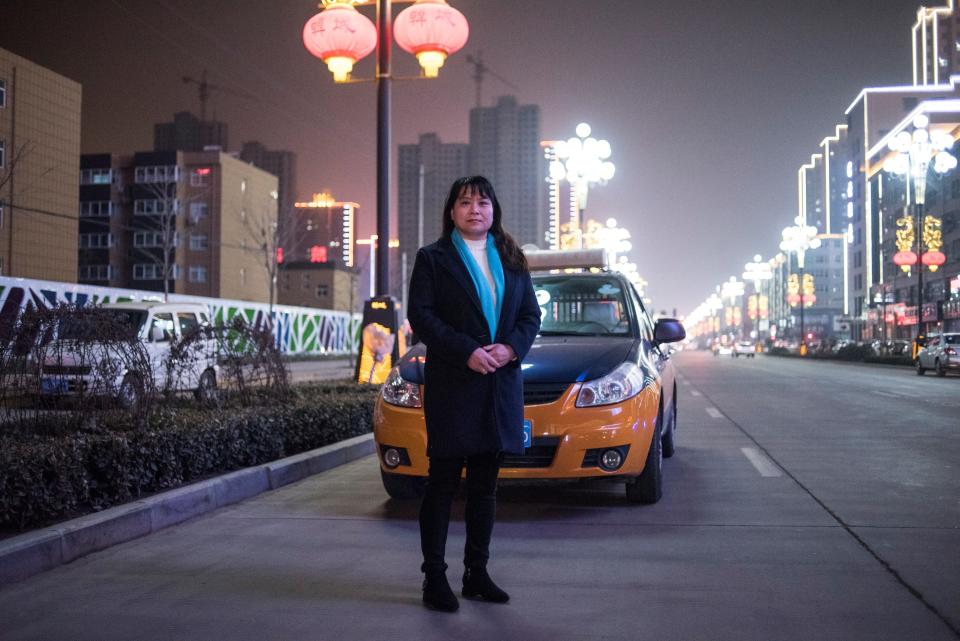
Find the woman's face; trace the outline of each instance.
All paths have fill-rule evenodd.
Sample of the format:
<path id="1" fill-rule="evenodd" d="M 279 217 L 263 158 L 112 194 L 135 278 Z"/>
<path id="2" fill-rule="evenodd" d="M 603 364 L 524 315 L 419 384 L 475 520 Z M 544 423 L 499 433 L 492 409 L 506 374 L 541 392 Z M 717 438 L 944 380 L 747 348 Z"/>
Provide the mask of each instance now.
<path id="1" fill-rule="evenodd" d="M 482 195 L 479 190 L 465 187 L 455 201 L 451 215 L 454 225 L 464 238 L 472 240 L 479 240 L 485 237 L 493 222 L 493 205 L 491 199 Z"/>

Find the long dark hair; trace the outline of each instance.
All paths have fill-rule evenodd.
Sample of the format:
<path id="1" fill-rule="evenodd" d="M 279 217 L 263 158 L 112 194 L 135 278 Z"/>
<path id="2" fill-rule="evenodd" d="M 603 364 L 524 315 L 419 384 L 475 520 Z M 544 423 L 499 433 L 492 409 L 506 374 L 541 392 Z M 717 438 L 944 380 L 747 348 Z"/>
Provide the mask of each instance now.
<path id="1" fill-rule="evenodd" d="M 455 204 L 460 195 L 465 192 L 470 195 L 478 192 L 481 197 L 490 199 L 493 206 L 493 220 L 489 233 L 493 235 L 497 250 L 505 266 L 516 271 L 527 271 L 528 267 L 526 259 L 521 249 L 510 235 L 502 227 L 502 210 L 492 185 L 489 180 L 482 176 L 469 176 L 457 179 L 452 185 L 445 203 L 443 211 L 443 237 L 449 239 L 455 227 L 451 215 Z"/>

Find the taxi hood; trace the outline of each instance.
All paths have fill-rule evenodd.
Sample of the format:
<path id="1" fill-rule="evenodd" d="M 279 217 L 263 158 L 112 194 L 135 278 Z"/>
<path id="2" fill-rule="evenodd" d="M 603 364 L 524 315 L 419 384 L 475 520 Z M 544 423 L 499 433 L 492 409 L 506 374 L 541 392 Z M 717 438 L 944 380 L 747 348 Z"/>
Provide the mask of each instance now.
<path id="1" fill-rule="evenodd" d="M 639 342 L 634 337 L 581 336 L 538 336 L 521 366 L 525 383 L 570 383 L 596 379 L 607 374 L 629 358 Z M 421 343 L 411 348 L 400 360 L 400 374 L 405 380 L 420 384 L 424 381 L 423 370 L 426 354 L 426 347 Z"/>

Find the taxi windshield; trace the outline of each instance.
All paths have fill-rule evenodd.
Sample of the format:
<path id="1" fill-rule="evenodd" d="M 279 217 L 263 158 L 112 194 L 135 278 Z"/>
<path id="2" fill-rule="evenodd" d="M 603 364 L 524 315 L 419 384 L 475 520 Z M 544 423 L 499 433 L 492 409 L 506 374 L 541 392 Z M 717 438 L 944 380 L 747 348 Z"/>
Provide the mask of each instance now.
<path id="1" fill-rule="evenodd" d="M 627 309 L 626 294 L 621 283 L 615 279 L 571 274 L 534 278 L 534 288 L 542 317 L 540 334 L 544 336 L 570 335 L 609 336 L 625 336 L 631 334 L 630 314 Z"/>

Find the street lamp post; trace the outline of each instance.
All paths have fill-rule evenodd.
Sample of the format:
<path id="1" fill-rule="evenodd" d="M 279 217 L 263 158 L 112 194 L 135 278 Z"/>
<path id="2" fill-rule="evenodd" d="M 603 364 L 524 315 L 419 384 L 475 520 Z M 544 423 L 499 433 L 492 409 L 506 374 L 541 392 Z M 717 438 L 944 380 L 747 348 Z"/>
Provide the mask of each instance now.
<path id="1" fill-rule="evenodd" d="M 735 277 L 731 276 L 728 281 L 722 283 L 720 294 L 722 298 L 730 300 L 731 318 L 731 325 L 735 326 L 738 324 L 734 310 L 736 310 L 735 304 L 737 297 L 744 295 L 744 283 L 741 281 L 737 281 Z M 737 334 L 742 334 L 742 328 L 736 330 Z"/>
<path id="2" fill-rule="evenodd" d="M 912 121 L 913 133 L 903 130 L 891 138 L 887 148 L 894 153 L 884 161 L 883 168 L 886 172 L 906 176 L 908 207 L 910 203 L 910 183 L 913 182 L 913 203 L 915 224 L 910 217 L 898 222 L 898 226 L 907 227 L 904 231 L 908 237 L 911 231 L 917 242 L 917 253 L 902 249 L 893 257 L 896 264 L 906 268 L 917 263 L 918 284 L 917 289 L 917 329 L 913 352 L 914 358 L 924 333 L 923 308 L 923 274 L 925 265 L 929 265 L 933 272 L 944 261 L 941 252 L 923 252 L 923 245 L 927 222 L 924 216 L 925 197 L 927 176 L 931 163 L 936 173 L 943 174 L 955 168 L 958 163 L 956 158 L 947 151 L 954 145 L 953 137 L 945 131 L 940 130 L 928 131 L 929 119 L 925 114 L 919 114 Z"/>
<path id="3" fill-rule="evenodd" d="M 469 28 L 464 15 L 448 5 L 445 0 L 322 0 L 322 11 L 307 21 L 303 31 L 303 43 L 310 53 L 324 61 L 338 83 L 363 81 L 350 79 L 354 63 L 377 49 L 377 69 L 373 80 L 377 88 L 377 239 L 389 239 L 389 216 L 391 121 L 391 67 L 392 39 L 395 34 L 399 47 L 416 56 L 423 70 L 423 79 L 436 77 L 447 56 L 461 49 L 467 41 Z M 376 295 L 389 296 L 389 253 L 386 246 L 376 251 Z M 375 4 L 377 25 L 358 12 L 354 5 Z M 392 20 L 392 6 L 393 2 L 413 4 Z"/>
<path id="4" fill-rule="evenodd" d="M 760 295 L 760 287 L 761 283 L 772 278 L 773 274 L 769 262 L 763 260 L 759 254 L 754 256 L 753 261 L 746 264 L 742 276 L 744 280 L 748 280 L 753 282 L 755 298 L 755 326 L 758 342 L 760 338 L 760 322 L 761 318 Z"/>
<path id="5" fill-rule="evenodd" d="M 575 235 L 574 244 L 577 249 L 583 249 L 583 225 L 582 214 L 586 206 L 589 185 L 595 183 L 604 184 L 615 175 L 615 164 L 608 160 L 612 153 L 610 144 L 607 140 L 592 138 L 590 125 L 586 123 L 579 123 L 576 128 L 577 137 L 572 137 L 565 141 L 558 141 L 551 143 L 552 157 L 549 168 L 550 180 L 556 182 L 567 180 L 570 186 L 570 211 L 569 234 Z M 559 226 L 559 215 L 555 222 Z M 558 208 L 560 203 L 553 203 Z M 559 242 L 559 234 L 555 234 Z"/>
<path id="6" fill-rule="evenodd" d="M 816 228 L 805 224 L 803 218 L 799 216 L 795 220 L 796 225 L 785 228 L 782 233 L 782 240 L 780 244 L 780 249 L 786 252 L 794 252 L 797 256 L 799 275 L 799 290 L 800 328 L 801 340 L 799 349 L 801 356 L 805 356 L 807 352 L 806 338 L 804 322 L 804 309 L 806 301 L 804 296 L 805 284 L 804 274 L 805 254 L 807 250 L 819 248 L 821 242 L 817 235 Z"/>
<path id="7" fill-rule="evenodd" d="M 401 48 L 417 57 L 423 71 L 421 78 L 436 77 L 447 56 L 461 49 L 467 41 L 469 28 L 465 17 L 444 0 L 415 0 L 392 21 L 392 0 L 322 0 L 322 11 L 306 22 L 302 35 L 304 45 L 310 53 L 324 61 L 338 83 L 349 82 L 354 63 L 377 48 L 377 68 L 373 81 L 377 88 L 377 233 L 371 240 L 371 253 L 376 255 L 376 266 L 370 265 L 376 276 L 376 294 L 364 303 L 360 346 L 355 373 L 358 382 L 383 383 L 390 367 L 400 356 L 399 341 L 391 340 L 387 368 L 381 350 L 386 343 L 378 343 L 374 338 L 385 326 L 387 335 L 397 335 L 401 331 L 396 305 L 389 292 L 389 229 L 391 122 L 391 54 L 393 35 Z M 376 7 L 376 25 L 357 11 L 355 5 L 373 3 Z M 364 368 L 364 363 L 369 363 L 369 375 Z"/>

